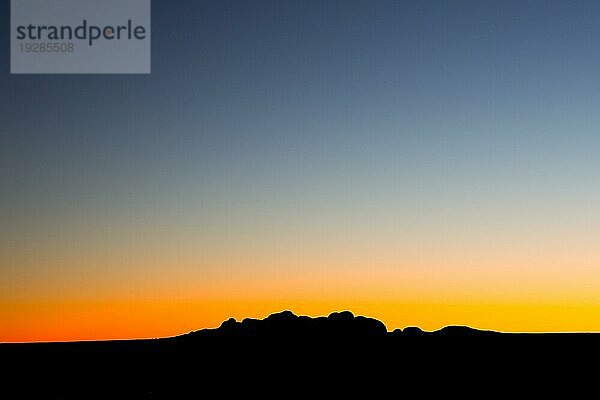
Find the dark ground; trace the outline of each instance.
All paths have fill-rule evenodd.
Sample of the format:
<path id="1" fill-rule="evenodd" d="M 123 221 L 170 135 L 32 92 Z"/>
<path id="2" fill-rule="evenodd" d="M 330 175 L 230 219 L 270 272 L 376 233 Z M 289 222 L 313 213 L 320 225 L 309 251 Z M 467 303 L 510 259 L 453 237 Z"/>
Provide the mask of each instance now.
<path id="1" fill-rule="evenodd" d="M 91 398 L 114 399 L 150 399 L 235 397 L 321 397 L 328 393 L 336 398 L 356 395 L 367 388 L 371 398 L 380 390 L 390 395 L 412 390 L 422 395 L 449 392 L 464 385 L 473 388 L 483 385 L 496 393 L 518 382 L 530 385 L 537 382 L 545 388 L 561 384 L 566 376 L 588 363 L 597 364 L 595 352 L 600 342 L 600 334 L 503 334 L 460 327 L 449 327 L 428 334 L 415 327 L 388 333 L 381 322 L 344 312 L 318 318 L 298 317 L 287 311 L 261 320 L 226 321 L 217 329 L 199 331 L 173 338 L 164 339 L 125 341 L 0 345 L 0 360 L 3 366 L 0 399 L 87 399 Z M 585 373 L 578 376 L 585 380 Z"/>

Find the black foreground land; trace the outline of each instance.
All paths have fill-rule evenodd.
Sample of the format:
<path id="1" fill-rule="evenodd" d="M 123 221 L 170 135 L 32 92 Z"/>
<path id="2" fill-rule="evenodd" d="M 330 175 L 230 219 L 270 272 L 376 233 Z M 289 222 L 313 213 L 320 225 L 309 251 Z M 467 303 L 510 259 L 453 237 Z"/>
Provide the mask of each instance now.
<path id="1" fill-rule="evenodd" d="M 28 398 L 71 399 L 104 398 L 210 398 L 209 393 L 282 396 L 279 388 L 284 387 L 298 394 L 316 385 L 324 389 L 334 386 L 337 393 L 352 393 L 353 386 L 372 381 L 389 390 L 400 379 L 404 388 L 428 380 L 439 383 L 445 380 L 456 382 L 456 377 L 504 381 L 509 376 L 516 378 L 575 367 L 582 357 L 590 357 L 600 342 L 600 335 L 588 333 L 570 334 L 506 334 L 455 326 L 431 332 L 410 328 L 388 332 L 381 321 L 344 312 L 316 318 L 297 316 L 288 311 L 261 320 L 246 319 L 240 323 L 230 319 L 216 329 L 205 329 L 177 337 L 161 339 L 94 342 L 27 344 L 0 344 L 0 359 L 5 370 L 0 387 L 0 399 Z M 441 389 L 425 383 L 420 388 L 425 391 Z"/>

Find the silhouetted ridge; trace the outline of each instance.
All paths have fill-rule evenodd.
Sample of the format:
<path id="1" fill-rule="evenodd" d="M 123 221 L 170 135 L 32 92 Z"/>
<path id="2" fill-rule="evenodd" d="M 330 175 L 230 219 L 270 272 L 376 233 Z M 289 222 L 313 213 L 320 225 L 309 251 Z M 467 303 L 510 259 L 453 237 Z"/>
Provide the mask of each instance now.
<path id="1" fill-rule="evenodd" d="M 500 333 L 492 331 L 487 331 L 479 330 L 472 328 L 464 326 L 447 326 L 437 331 L 430 333 L 433 335 L 451 337 L 464 337 L 481 336 L 496 335 L 500 335 Z"/>
<path id="2" fill-rule="evenodd" d="M 348 311 L 333 313 L 326 317 L 297 316 L 286 310 L 261 320 L 248 318 L 239 322 L 232 318 L 223 322 L 219 328 L 202 330 L 171 338 L 143 340 L 31 344 L 0 344 L 0 360 L 7 366 L 0 389 L 0 398 L 101 399 L 185 399 L 206 397 L 206 392 L 229 393 L 238 386 L 248 398 L 248 388 L 258 388 L 260 397 L 271 387 L 278 391 L 270 393 L 279 397 L 295 392 L 305 382 L 311 392 L 307 397 L 314 395 L 313 380 L 322 385 L 331 384 L 336 397 L 341 397 L 340 387 L 348 389 L 350 395 L 355 394 L 354 385 L 372 373 L 376 378 L 371 388 L 382 383 L 387 373 L 393 374 L 388 380 L 398 389 L 397 380 L 401 380 L 400 390 L 408 383 L 418 382 L 417 391 L 422 390 L 423 377 L 433 384 L 438 384 L 455 372 L 459 381 L 474 377 L 476 373 L 491 375 L 494 368 L 504 368 L 497 376 L 504 380 L 506 365 L 524 366 L 523 377 L 530 378 L 532 359 L 541 361 L 533 370 L 538 371 L 541 366 L 555 367 L 560 356 L 585 354 L 599 342 L 599 334 L 508 334 L 478 330 L 462 326 L 451 326 L 430 333 L 417 327 L 409 327 L 388 333 L 383 323 L 374 319 L 354 315 Z M 232 384 L 223 387 L 223 376 Z M 548 355 L 553 358 L 551 362 L 545 363 Z M 279 384 L 288 390 L 281 393 Z M 389 368 L 390 360 L 397 361 Z M 578 363 L 573 360 L 568 367 Z"/>
<path id="3" fill-rule="evenodd" d="M 424 336 L 426 333 L 421 328 L 417 327 L 408 327 L 403 330 L 399 329 L 394 330 L 393 334 L 396 335 L 400 335 L 412 337 Z"/>
<path id="4" fill-rule="evenodd" d="M 448 326 L 433 332 L 424 331 L 418 327 L 407 327 L 403 329 L 396 329 L 392 332 L 388 333 L 384 324 L 376 319 L 353 315 L 350 311 L 335 312 L 326 317 L 318 317 L 298 316 L 290 311 L 285 311 L 273 314 L 262 320 L 246 318 L 239 322 L 232 318 L 223 322 L 219 328 L 198 330 L 182 337 L 187 338 L 221 337 L 294 338 L 305 338 L 314 339 L 323 337 L 348 338 L 371 337 L 454 337 L 513 336 L 515 334 L 502 334 L 497 332 L 479 330 L 465 326 Z"/>
<path id="5" fill-rule="evenodd" d="M 387 330 L 384 324 L 378 320 L 361 316 L 354 316 L 351 312 L 347 311 L 333 313 L 326 317 L 319 317 L 313 318 L 306 316 L 297 316 L 288 310 L 280 313 L 273 314 L 262 320 L 247 318 L 240 322 L 232 318 L 224 321 L 218 329 L 206 329 L 190 333 L 187 337 L 278 337 L 282 338 L 295 337 L 313 338 L 318 337 L 381 337 L 387 335 Z"/>

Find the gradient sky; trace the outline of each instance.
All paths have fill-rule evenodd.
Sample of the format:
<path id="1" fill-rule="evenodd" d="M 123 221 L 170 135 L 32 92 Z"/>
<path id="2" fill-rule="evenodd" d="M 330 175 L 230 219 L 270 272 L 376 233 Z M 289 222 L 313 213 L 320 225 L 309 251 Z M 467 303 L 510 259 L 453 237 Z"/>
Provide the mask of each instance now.
<path id="1" fill-rule="evenodd" d="M 285 309 L 314 316 L 344 309 L 379 318 L 391 329 L 413 325 L 432 330 L 452 323 L 506 331 L 600 331 L 600 4 L 595 1 L 403 1 L 303 0 L 241 1 L 155 0 L 152 9 L 152 75 L 9 75 L 9 1 L 0 2 L 0 206 L 0 341 L 30 341 L 159 337 L 217 325 L 229 317 L 260 317 Z"/>

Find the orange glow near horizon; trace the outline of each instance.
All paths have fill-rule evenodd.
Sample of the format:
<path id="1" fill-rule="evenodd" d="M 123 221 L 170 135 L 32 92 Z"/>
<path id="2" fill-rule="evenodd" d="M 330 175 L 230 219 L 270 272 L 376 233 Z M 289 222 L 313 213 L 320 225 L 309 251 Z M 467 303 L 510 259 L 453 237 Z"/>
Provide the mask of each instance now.
<path id="1" fill-rule="evenodd" d="M 596 306 L 586 304 L 565 306 L 560 304 L 533 305 L 529 304 L 385 304 L 366 304 L 306 303 L 299 302 L 286 307 L 280 302 L 241 302 L 199 303 L 190 302 L 172 303 L 144 303 L 140 304 L 118 303 L 35 305 L 22 305 L 2 314 L 12 322 L 2 328 L 2 342 L 29 342 L 99 340 L 169 337 L 204 328 L 216 327 L 230 316 L 240 320 L 246 317 L 263 318 L 272 313 L 288 309 L 299 315 L 320 316 L 335 311 L 350 309 L 357 315 L 364 315 L 376 318 L 384 322 L 389 330 L 417 325 L 426 330 L 435 330 L 448 325 L 467 325 L 482 329 L 492 329 L 505 332 L 587 332 L 596 330 L 595 322 L 600 318 L 600 312 Z"/>
<path id="2" fill-rule="evenodd" d="M 510 332 L 600 331 L 600 312 L 598 295 L 591 293 L 552 295 L 556 288 L 546 287 L 553 292 L 532 292 L 526 281 L 520 286 L 497 280 L 495 290 L 481 278 L 468 282 L 452 281 L 445 275 L 420 283 L 414 275 L 410 281 L 398 284 L 379 276 L 362 279 L 357 275 L 339 279 L 337 284 L 323 276 L 318 286 L 297 276 L 295 281 L 282 279 L 276 285 L 274 281 L 244 285 L 243 280 L 229 286 L 221 283 L 221 291 L 211 290 L 212 284 L 207 284 L 205 294 L 194 297 L 180 288 L 180 292 L 162 293 L 151 298 L 121 296 L 101 301 L 83 297 L 73 300 L 38 299 L 33 301 L 10 302 L 6 300 L 0 303 L 0 342 L 70 341 L 168 337 L 204 328 L 216 327 L 231 316 L 241 321 L 244 317 L 263 318 L 274 312 L 290 310 L 299 315 L 319 316 L 342 310 L 379 319 L 391 330 L 408 326 L 418 326 L 426 330 L 435 330 L 448 325 L 467 325 L 476 328 Z M 509 296 L 502 291 L 509 287 L 513 291 Z M 414 289 L 418 284 L 422 291 Z M 476 289 L 477 283 L 484 287 Z M 442 290 L 445 281 L 447 290 Z"/>
<path id="3" fill-rule="evenodd" d="M 389 224 L 384 220 L 358 221 L 355 228 L 345 219 L 329 231 L 301 225 L 261 231 L 253 235 L 242 229 L 220 237 L 217 229 L 197 235 L 157 231 L 151 236 L 122 235 L 91 232 L 88 236 L 67 231 L 52 241 L 37 240 L 33 251 L 25 246 L 0 254 L 4 275 L 0 283 L 0 342 L 65 341 L 167 337 L 209 327 L 215 327 L 228 318 L 263 318 L 274 312 L 290 310 L 297 314 L 316 316 L 342 310 L 379 319 L 390 329 L 418 326 L 426 330 L 436 330 L 448 325 L 466 325 L 476 328 L 512 332 L 600 331 L 600 273 L 596 267 L 600 262 L 593 230 L 585 231 L 575 240 L 566 239 L 545 228 L 537 235 L 501 226 L 469 231 L 460 220 L 453 226 L 433 226 L 429 229 Z M 108 232 L 120 232 L 121 226 L 110 226 Z"/>

